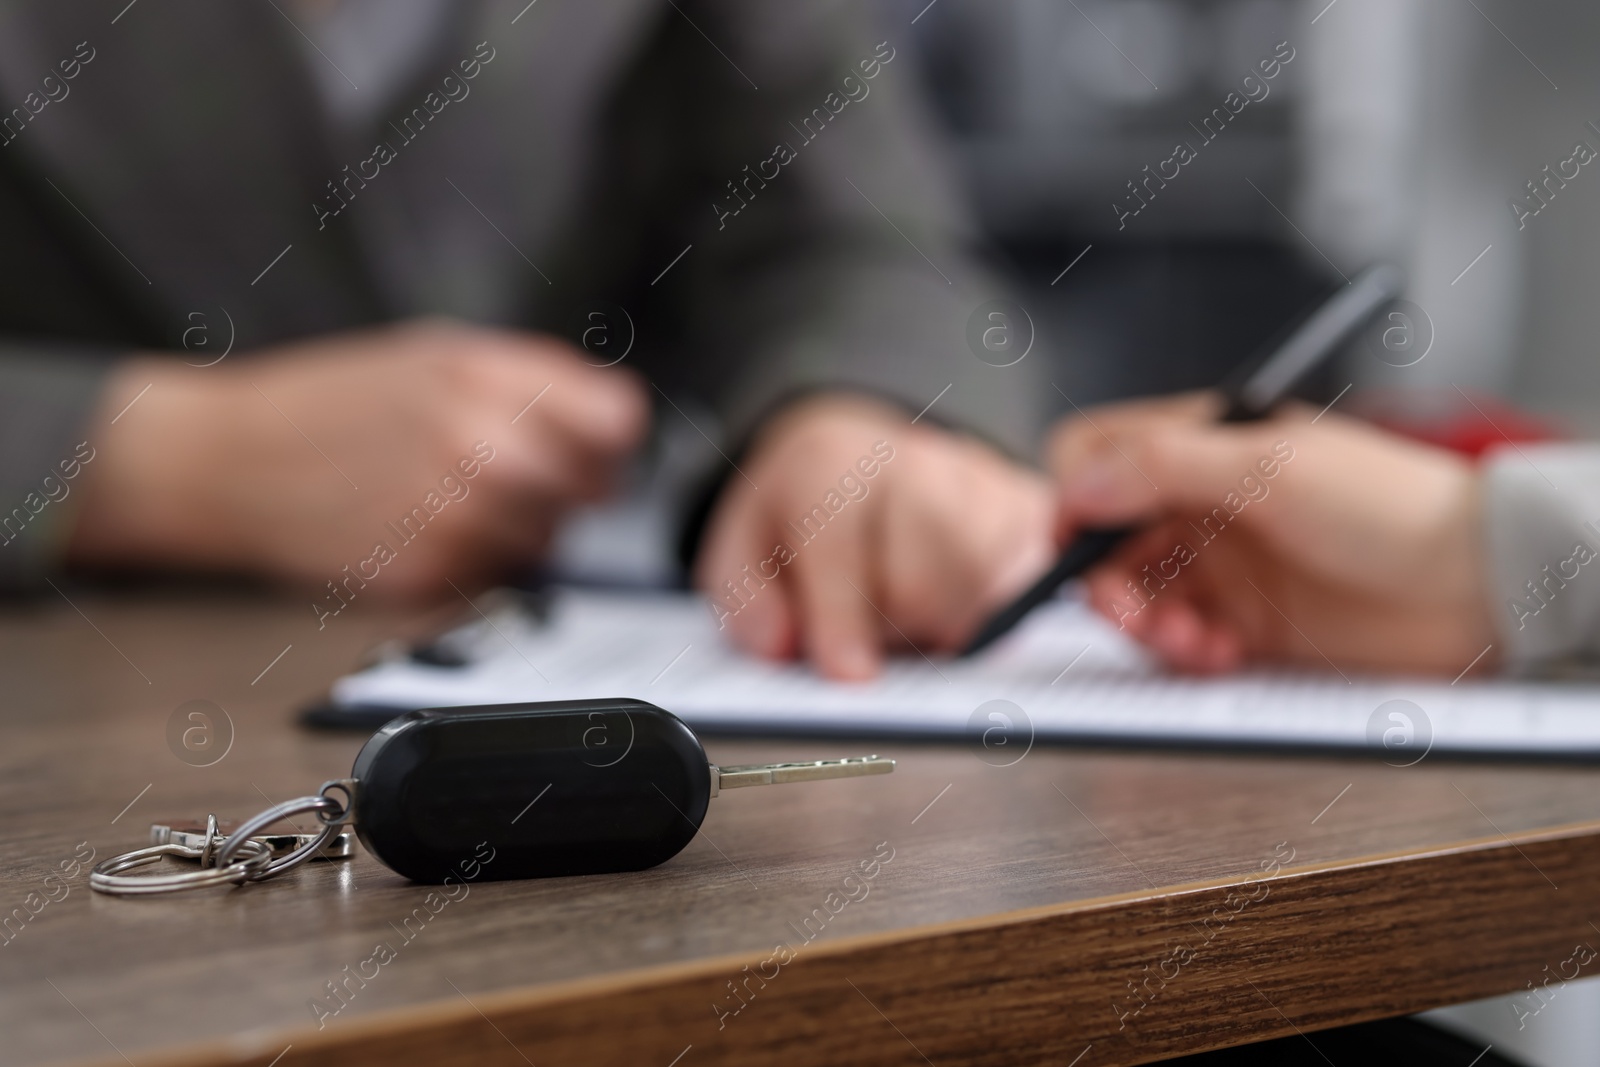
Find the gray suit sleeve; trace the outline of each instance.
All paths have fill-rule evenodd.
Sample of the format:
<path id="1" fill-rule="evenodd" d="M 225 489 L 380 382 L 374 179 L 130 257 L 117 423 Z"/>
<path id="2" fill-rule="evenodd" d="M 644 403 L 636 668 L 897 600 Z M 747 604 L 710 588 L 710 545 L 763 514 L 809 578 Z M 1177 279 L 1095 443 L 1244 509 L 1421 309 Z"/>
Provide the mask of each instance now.
<path id="1" fill-rule="evenodd" d="M 806 390 L 850 387 L 890 397 L 914 414 L 938 399 L 927 419 L 963 425 L 1021 455 L 1030 455 L 1049 405 L 1038 351 L 1010 367 L 980 361 L 967 342 L 967 322 L 981 305 L 1009 294 L 981 262 L 978 232 L 966 215 L 935 142 L 906 25 L 881 30 L 863 5 L 763 0 L 697 0 L 672 13 L 619 112 L 616 194 L 609 199 L 633 214 L 630 226 L 614 213 L 584 229 L 593 257 L 652 229 L 657 236 L 651 260 L 639 267 L 650 297 L 669 305 L 685 340 L 685 359 L 656 376 L 665 392 L 680 384 L 713 405 L 735 442 L 782 399 Z M 1029 324 L 1007 322 L 1023 348 Z M 720 56 L 698 31 L 719 43 Z"/>
<path id="2" fill-rule="evenodd" d="M 59 345 L 0 344 L 0 474 L 0 593 L 42 586 L 46 575 L 60 566 L 78 502 L 75 480 L 103 442 L 90 441 L 86 424 L 97 401 L 109 360 L 102 355 L 63 350 Z"/>
<path id="3" fill-rule="evenodd" d="M 1600 445 L 1547 445 L 1500 451 L 1485 463 L 1483 478 L 1485 535 L 1492 607 L 1508 667 L 1518 671 L 1551 667 L 1563 660 L 1600 658 Z"/>
<path id="4" fill-rule="evenodd" d="M 745 348 L 749 359 L 725 380 L 719 399 L 738 430 L 789 390 L 825 386 L 852 386 L 896 398 L 914 414 L 943 393 L 929 416 L 971 428 L 1020 455 L 1030 455 L 1045 414 L 1041 355 L 1006 368 L 981 362 L 968 345 L 966 321 L 980 305 L 1009 294 L 974 255 L 979 243 L 925 110 L 914 52 L 904 27 L 885 28 L 846 5 L 753 4 L 742 0 L 717 11 L 750 64 L 772 81 L 739 98 L 744 138 L 717 137 L 705 149 L 735 186 L 700 209 L 720 221 L 696 267 L 697 306 L 718 309 L 703 325 L 710 345 Z M 745 181 L 750 172 L 774 173 L 770 181 Z M 1007 322 L 1020 338 L 1029 326 Z M 764 271 L 740 269 L 765 262 Z"/>

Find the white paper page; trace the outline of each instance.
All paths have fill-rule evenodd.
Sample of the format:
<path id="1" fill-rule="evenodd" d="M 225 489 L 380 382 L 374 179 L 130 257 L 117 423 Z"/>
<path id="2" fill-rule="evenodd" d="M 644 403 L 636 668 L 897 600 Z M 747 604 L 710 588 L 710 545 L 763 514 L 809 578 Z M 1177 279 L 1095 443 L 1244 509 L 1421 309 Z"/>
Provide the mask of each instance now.
<path id="1" fill-rule="evenodd" d="M 1600 755 L 1600 685 L 1418 680 L 1272 672 L 1196 680 L 1162 675 L 1133 643 L 1078 602 L 1064 599 L 1042 606 L 1005 639 L 971 660 L 910 656 L 891 660 L 880 679 L 863 685 L 824 681 L 803 665 L 774 664 L 738 655 L 719 633 L 707 607 L 696 596 L 565 591 L 557 596 L 546 625 L 509 610 L 458 630 L 448 639 L 470 659 L 465 667 L 437 667 L 398 657 L 338 681 L 332 692 L 336 704 L 408 708 L 608 697 L 636 697 L 664 707 L 698 728 L 738 728 L 758 731 L 979 736 L 997 726 L 993 741 L 1016 745 L 1039 739 L 1383 748 L 1388 761 L 1402 764 L 1431 750 Z"/>

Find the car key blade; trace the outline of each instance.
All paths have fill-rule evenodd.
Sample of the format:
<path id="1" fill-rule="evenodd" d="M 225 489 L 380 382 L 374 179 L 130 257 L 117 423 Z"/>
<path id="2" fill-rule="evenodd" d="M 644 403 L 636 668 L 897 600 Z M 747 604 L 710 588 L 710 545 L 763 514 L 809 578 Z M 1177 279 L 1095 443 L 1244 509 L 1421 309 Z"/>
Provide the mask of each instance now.
<path id="1" fill-rule="evenodd" d="M 872 755 L 842 759 L 719 767 L 712 765 L 712 776 L 717 790 L 863 776 L 890 773 L 896 767 L 893 759 Z"/>

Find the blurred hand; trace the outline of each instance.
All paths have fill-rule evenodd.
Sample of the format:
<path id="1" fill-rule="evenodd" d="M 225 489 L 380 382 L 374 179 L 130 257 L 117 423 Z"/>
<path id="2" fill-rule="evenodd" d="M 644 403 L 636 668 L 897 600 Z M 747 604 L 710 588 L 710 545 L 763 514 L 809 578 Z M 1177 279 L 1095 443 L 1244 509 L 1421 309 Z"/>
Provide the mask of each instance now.
<path id="1" fill-rule="evenodd" d="M 807 654 L 823 674 L 842 679 L 864 679 L 876 674 L 886 646 L 914 645 L 933 651 L 954 651 L 990 613 L 1048 568 L 1052 555 L 1052 497 L 1046 479 L 1009 461 L 984 444 L 931 427 L 912 425 L 900 412 L 872 400 L 834 395 L 812 399 L 788 409 L 764 430 L 746 459 L 718 501 L 696 569 L 697 586 L 712 598 L 713 609 L 738 645 L 772 659 Z"/>
<path id="2" fill-rule="evenodd" d="M 85 469 L 83 505 L 69 551 L 74 562 L 95 566 L 158 566 L 246 572 L 319 587 L 370 556 L 380 540 L 395 550 L 369 595 L 412 596 L 448 591 L 447 581 L 484 581 L 541 553 L 562 510 L 605 493 L 614 470 L 640 440 L 648 421 L 646 400 L 632 375 L 587 366 L 563 340 L 430 320 L 319 338 L 199 370 L 168 357 L 130 359 L 113 373 L 102 400 L 103 427 L 149 384 L 149 390 L 104 431 L 95 463 Z M 427 521 L 409 542 L 390 530 L 420 506 Z"/>
<path id="3" fill-rule="evenodd" d="M 1310 410 L 1296 405 L 1263 424 L 1214 425 L 1220 401 L 1209 393 L 1108 406 L 1062 422 L 1051 441 L 1051 464 L 1062 490 L 1058 532 L 1063 540 L 1082 527 L 1133 524 L 1147 526 L 1087 579 L 1091 603 L 1174 668 L 1197 672 L 1227 671 L 1247 660 L 1284 662 L 1316 668 L 1414 670 L 1456 675 L 1495 640 L 1487 599 L 1476 474 L 1467 460 L 1328 413 L 1312 424 Z"/>

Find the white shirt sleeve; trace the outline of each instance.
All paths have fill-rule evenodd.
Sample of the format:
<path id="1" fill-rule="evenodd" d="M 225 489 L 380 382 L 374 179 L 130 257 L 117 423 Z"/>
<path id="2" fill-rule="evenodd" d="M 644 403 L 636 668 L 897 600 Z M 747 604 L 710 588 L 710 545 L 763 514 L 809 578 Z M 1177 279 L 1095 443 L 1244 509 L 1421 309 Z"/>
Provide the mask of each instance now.
<path id="1" fill-rule="evenodd" d="M 1485 542 L 1492 611 L 1509 669 L 1524 670 L 1564 658 L 1600 658 L 1600 445 L 1561 444 L 1505 448 L 1488 459 L 1483 472 Z"/>

